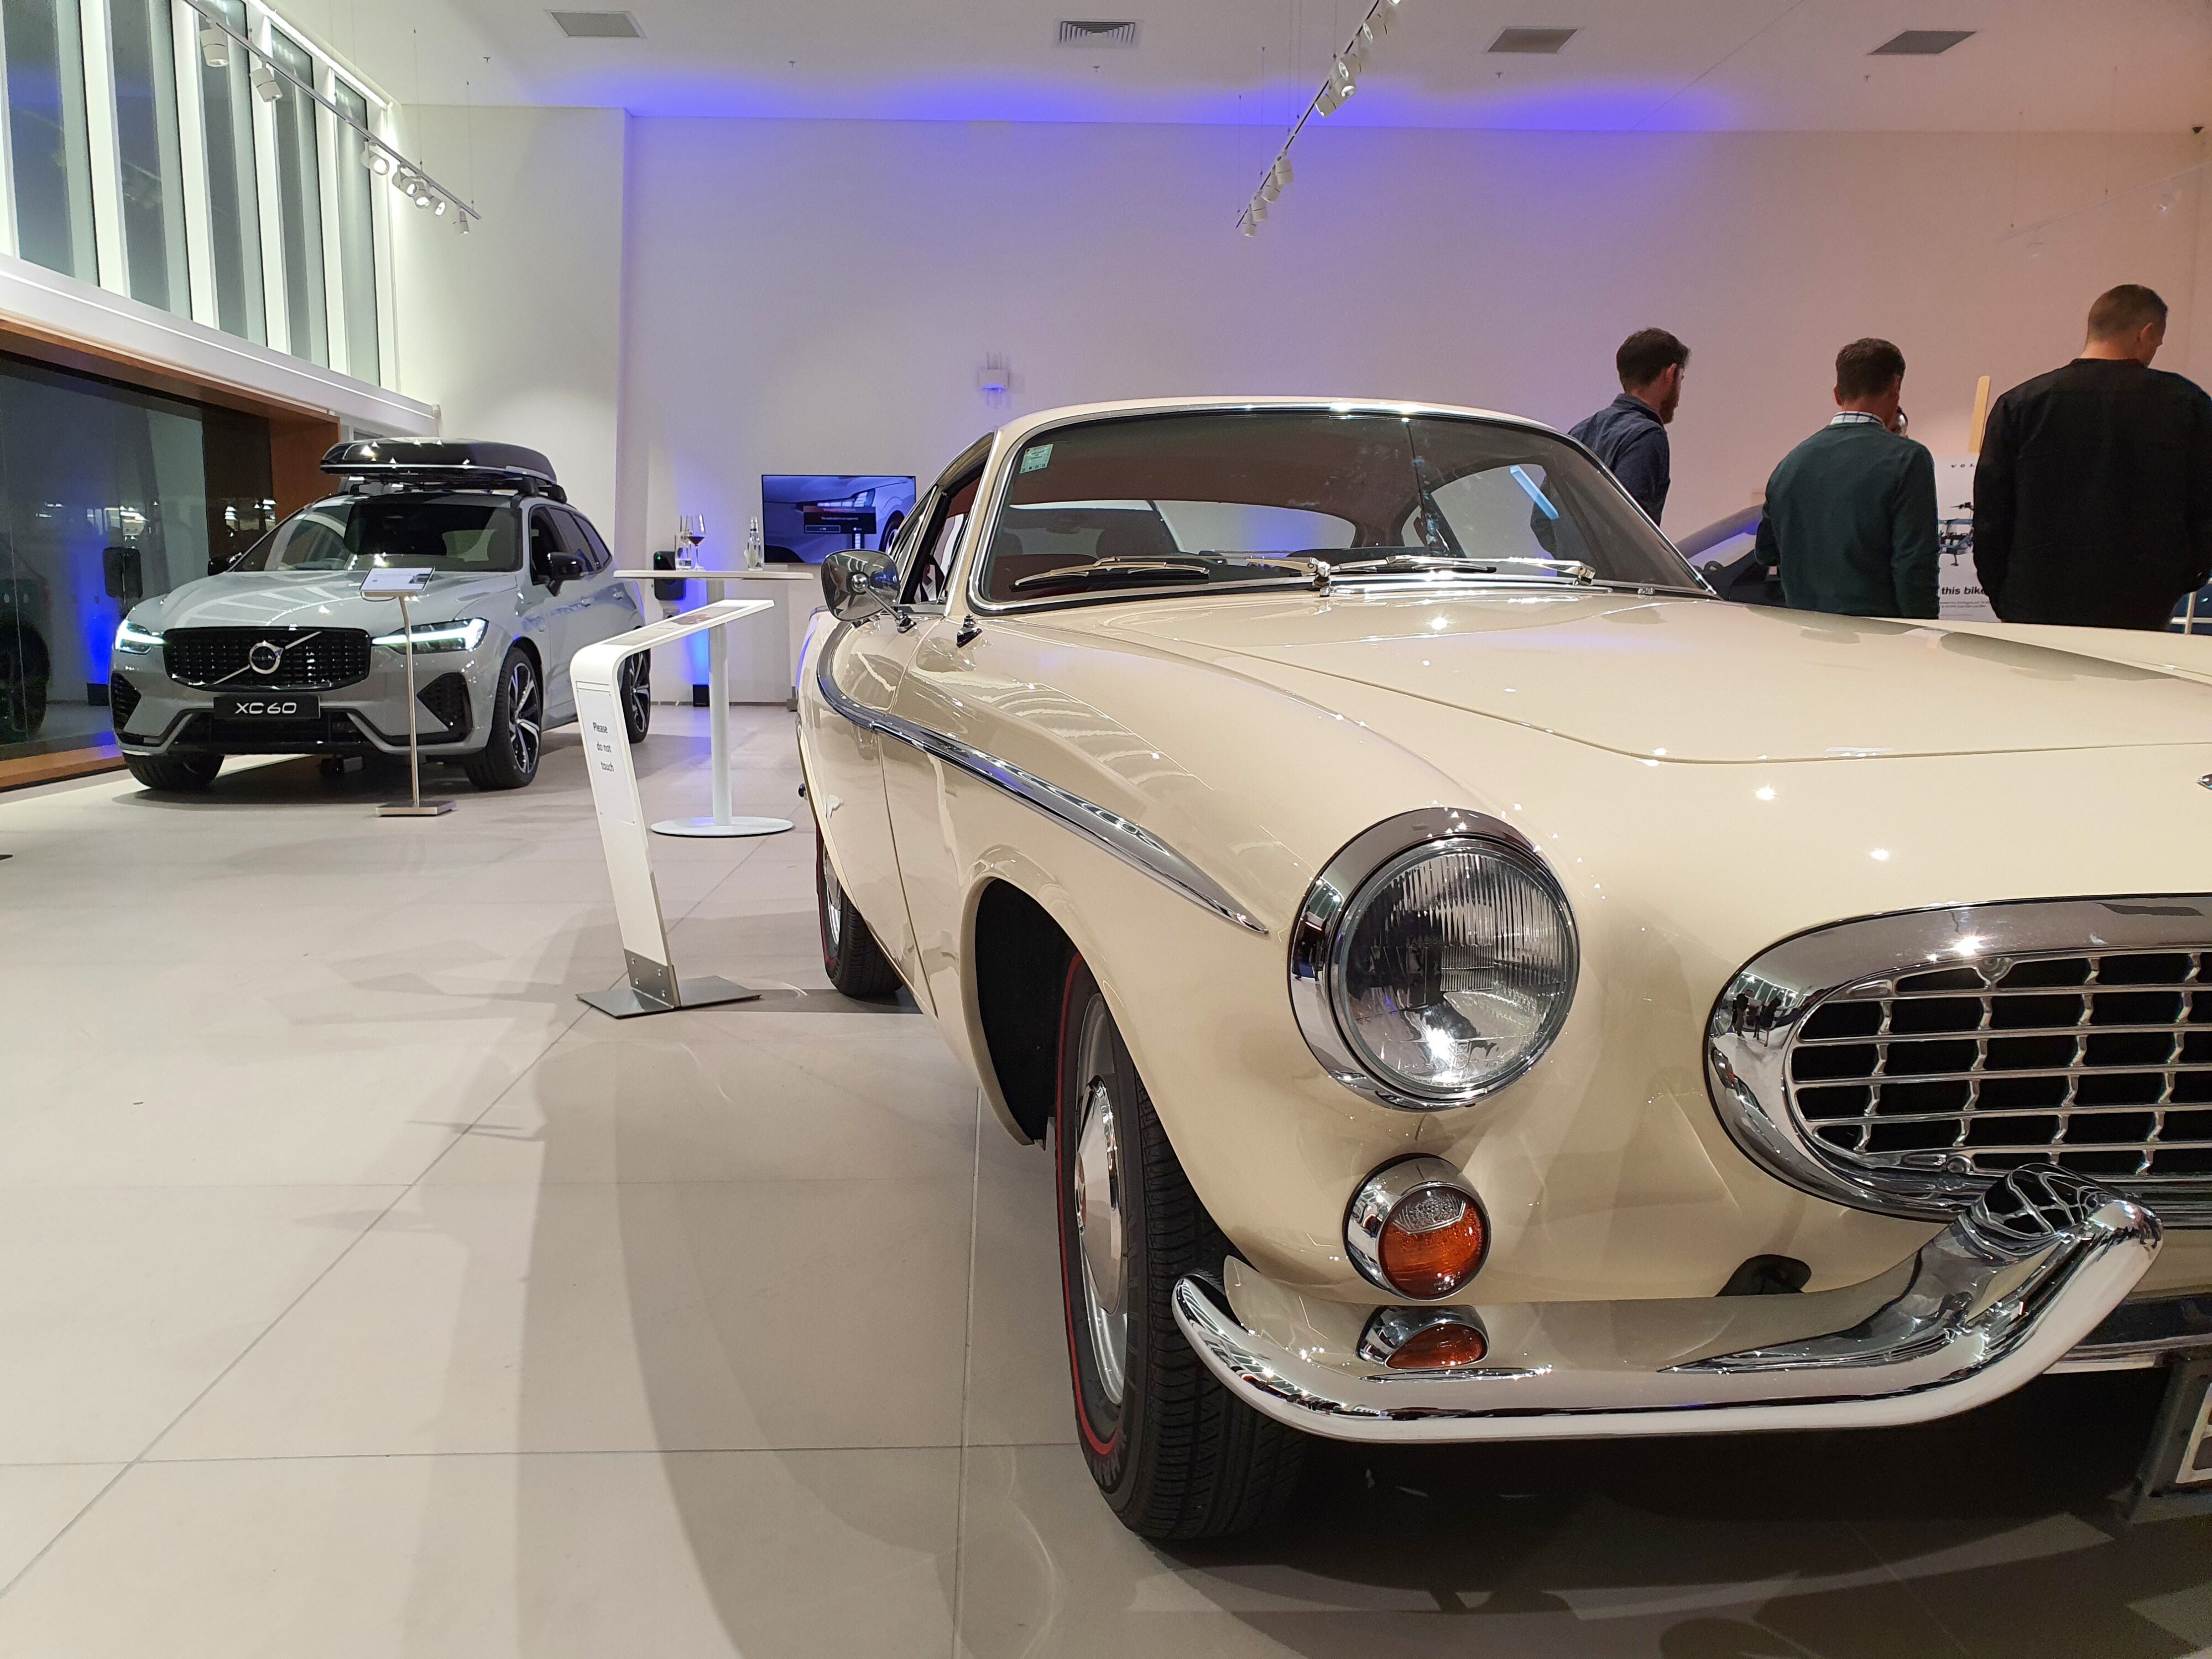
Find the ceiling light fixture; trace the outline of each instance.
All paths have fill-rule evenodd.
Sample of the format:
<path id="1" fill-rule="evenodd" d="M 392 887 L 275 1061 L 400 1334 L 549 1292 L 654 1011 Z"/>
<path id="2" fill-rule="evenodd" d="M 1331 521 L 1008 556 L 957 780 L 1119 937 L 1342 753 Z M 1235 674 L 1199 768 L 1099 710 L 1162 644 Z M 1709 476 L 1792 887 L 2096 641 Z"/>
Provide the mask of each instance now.
<path id="1" fill-rule="evenodd" d="M 1289 152 L 1311 118 L 1331 116 L 1358 92 L 1358 76 L 1364 70 L 1371 47 L 1391 28 L 1402 0 L 1372 0 L 1342 50 L 1333 58 L 1329 74 L 1294 123 L 1272 161 L 1261 184 L 1236 222 L 1242 234 L 1250 236 L 1267 216 L 1268 205 L 1276 200 L 1293 178 Z"/>
<path id="2" fill-rule="evenodd" d="M 224 33 L 211 27 L 203 26 L 199 31 L 199 43 L 204 63 L 209 68 L 218 69 L 227 67 L 229 62 L 229 40 Z"/>
<path id="3" fill-rule="evenodd" d="M 256 57 L 252 62 L 250 77 L 254 90 L 264 101 L 274 102 L 283 96 L 283 89 L 273 65 L 266 60 Z"/>

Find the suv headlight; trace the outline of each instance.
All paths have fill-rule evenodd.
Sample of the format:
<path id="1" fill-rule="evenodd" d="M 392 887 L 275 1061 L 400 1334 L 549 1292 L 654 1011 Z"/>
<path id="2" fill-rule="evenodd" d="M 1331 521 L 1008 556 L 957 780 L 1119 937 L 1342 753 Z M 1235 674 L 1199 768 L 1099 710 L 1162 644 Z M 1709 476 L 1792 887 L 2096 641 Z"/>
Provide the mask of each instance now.
<path id="1" fill-rule="evenodd" d="M 1434 809 L 1395 817 L 1364 833 L 1334 858 L 1310 891 L 1292 934 L 1290 981 L 1293 1009 L 1308 1045 L 1336 1079 L 1380 1104 L 1431 1111 L 1469 1104 L 1500 1090 L 1530 1068 L 1556 1038 L 1571 1005 L 1579 962 L 1572 913 L 1557 880 L 1528 842 L 1509 826 L 1479 814 Z"/>
<path id="2" fill-rule="evenodd" d="M 163 636 L 160 632 L 146 629 L 125 617 L 118 626 L 113 643 L 115 652 L 133 654 L 145 653 L 163 644 Z"/>
<path id="3" fill-rule="evenodd" d="M 486 619 L 469 618 L 416 625 L 412 631 L 413 648 L 417 653 L 472 651 L 481 644 L 489 628 Z M 409 638 L 404 629 L 374 636 L 372 644 L 404 651 Z"/>

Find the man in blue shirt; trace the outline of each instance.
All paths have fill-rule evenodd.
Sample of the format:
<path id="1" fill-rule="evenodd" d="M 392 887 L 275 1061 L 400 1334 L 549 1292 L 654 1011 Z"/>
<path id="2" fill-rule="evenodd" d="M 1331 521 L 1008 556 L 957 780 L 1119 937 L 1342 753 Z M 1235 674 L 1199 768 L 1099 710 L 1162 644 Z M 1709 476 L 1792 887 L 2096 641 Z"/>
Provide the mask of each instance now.
<path id="1" fill-rule="evenodd" d="M 1838 412 L 1825 427 L 1785 455 L 1769 481 L 1756 544 L 1762 564 L 1779 567 L 1786 603 L 1790 608 L 1863 617 L 1933 619 L 1938 616 L 1936 492 L 1932 458 L 1923 447 L 1901 434 L 1901 388 L 1905 366 L 1902 353 L 1888 341 L 1866 337 L 1844 347 L 1837 357 L 1835 395 Z"/>
<path id="2" fill-rule="evenodd" d="M 1647 328 L 1631 335 L 1618 349 L 1615 362 L 1623 392 L 1605 408 L 1573 427 L 1569 434 L 1591 449 L 1656 524 L 1660 521 L 1671 481 L 1670 445 L 1666 428 L 1675 415 L 1689 350 L 1675 336 L 1662 329 Z"/>

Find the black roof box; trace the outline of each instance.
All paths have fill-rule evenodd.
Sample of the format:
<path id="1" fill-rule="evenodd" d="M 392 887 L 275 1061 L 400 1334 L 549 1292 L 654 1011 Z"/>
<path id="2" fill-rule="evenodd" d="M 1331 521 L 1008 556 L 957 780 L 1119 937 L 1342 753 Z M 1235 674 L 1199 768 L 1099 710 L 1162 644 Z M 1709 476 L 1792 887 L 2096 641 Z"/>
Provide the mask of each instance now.
<path id="1" fill-rule="evenodd" d="M 356 440 L 332 447 L 321 460 L 320 470 L 326 473 L 360 477 L 412 477 L 448 483 L 476 483 L 558 493 L 558 484 L 550 461 L 539 452 L 517 445 L 496 442 L 415 439 Z"/>

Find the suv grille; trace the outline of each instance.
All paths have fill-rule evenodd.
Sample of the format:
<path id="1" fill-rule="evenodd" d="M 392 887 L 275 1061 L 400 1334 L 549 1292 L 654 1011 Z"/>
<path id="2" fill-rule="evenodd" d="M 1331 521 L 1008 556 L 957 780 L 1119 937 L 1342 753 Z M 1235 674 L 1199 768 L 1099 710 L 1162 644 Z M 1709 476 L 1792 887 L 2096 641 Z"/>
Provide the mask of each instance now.
<path id="1" fill-rule="evenodd" d="M 281 628 L 204 628 L 167 630 L 164 638 L 164 659 L 168 676 L 181 684 L 205 689 L 325 690 L 352 684 L 368 678 L 370 664 L 369 635 L 359 629 Z M 253 648 L 261 643 L 272 647 L 277 654 L 274 672 L 264 672 L 252 663 Z"/>
<path id="2" fill-rule="evenodd" d="M 112 716 L 113 731 L 120 732 L 125 729 L 141 699 L 141 695 L 128 679 L 120 673 L 113 673 L 109 686 L 109 698 Z"/>
<path id="3" fill-rule="evenodd" d="M 2021 955 L 1858 982 L 1826 997 L 1807 1014 L 1789 1043 L 1790 1104 L 1814 1146 L 1836 1163 L 1866 1168 L 1919 1166 L 1985 1177 L 2041 1159 L 2151 1197 L 2179 1182 L 2193 1194 L 2212 1192 L 2212 949 L 2172 948 Z"/>

